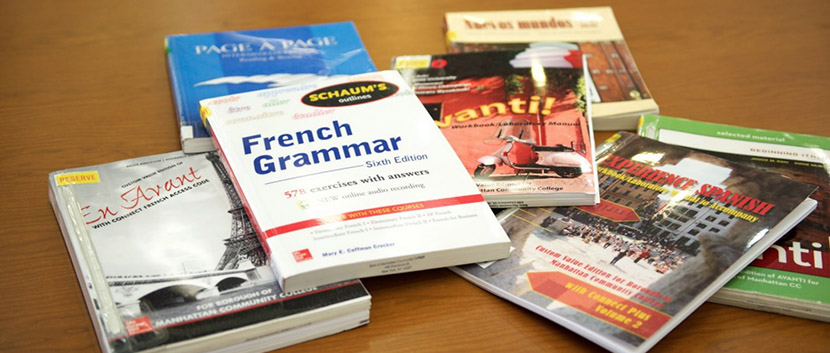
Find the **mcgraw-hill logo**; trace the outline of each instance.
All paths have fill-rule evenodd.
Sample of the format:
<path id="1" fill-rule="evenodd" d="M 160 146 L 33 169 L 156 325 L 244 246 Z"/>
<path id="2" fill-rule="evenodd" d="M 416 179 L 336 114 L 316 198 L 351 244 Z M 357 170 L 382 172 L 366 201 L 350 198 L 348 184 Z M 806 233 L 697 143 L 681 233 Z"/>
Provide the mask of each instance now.
<path id="1" fill-rule="evenodd" d="M 327 36 L 325 37 L 313 37 L 306 39 L 294 39 L 272 38 L 264 39 L 260 44 L 247 42 L 227 43 L 219 45 L 196 45 L 194 48 L 196 55 L 207 54 L 247 53 L 252 52 L 278 52 L 295 50 L 300 49 L 312 49 L 322 47 L 334 46 L 338 44 L 335 36 Z"/>
<path id="2" fill-rule="evenodd" d="M 313 258 L 309 250 L 310 249 L 303 249 L 301 250 L 293 251 L 292 254 L 294 258 L 295 262 L 297 262 L 297 263 L 309 260 L 312 260 Z"/>
<path id="3" fill-rule="evenodd" d="M 319 107 L 334 107 L 355 105 L 379 100 L 393 95 L 399 90 L 398 86 L 391 83 L 380 81 L 360 81 L 356 82 L 349 82 L 321 88 L 311 92 L 302 97 L 301 101 L 307 105 Z"/>

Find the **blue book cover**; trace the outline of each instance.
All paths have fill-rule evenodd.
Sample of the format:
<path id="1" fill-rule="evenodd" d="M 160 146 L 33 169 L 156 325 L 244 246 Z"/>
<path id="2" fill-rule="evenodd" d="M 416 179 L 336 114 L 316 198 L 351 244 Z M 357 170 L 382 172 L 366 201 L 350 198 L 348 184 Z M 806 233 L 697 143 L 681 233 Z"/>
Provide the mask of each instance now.
<path id="1" fill-rule="evenodd" d="M 205 128 L 199 113 L 199 100 L 244 92 L 288 85 L 308 83 L 330 76 L 349 75 L 377 71 L 352 22 L 336 23 L 271 29 L 194 34 L 168 35 L 165 40 L 171 84 L 176 106 L 183 149 L 187 154 L 214 150 L 209 133 Z"/>

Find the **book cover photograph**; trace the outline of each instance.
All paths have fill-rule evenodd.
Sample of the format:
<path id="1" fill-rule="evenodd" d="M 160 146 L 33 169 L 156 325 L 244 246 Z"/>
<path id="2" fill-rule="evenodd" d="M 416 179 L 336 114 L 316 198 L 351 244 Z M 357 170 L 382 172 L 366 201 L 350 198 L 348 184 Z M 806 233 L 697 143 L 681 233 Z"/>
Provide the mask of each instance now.
<path id="1" fill-rule="evenodd" d="M 592 92 L 594 128 L 598 130 L 614 130 L 635 129 L 639 115 L 646 113 L 657 113 L 658 107 L 637 66 L 610 7 L 593 7 L 587 8 L 500 11 L 454 12 L 445 13 L 444 28 L 449 53 L 471 52 L 501 50 L 518 50 L 529 48 L 550 50 L 559 49 L 578 50 L 584 53 L 590 70 L 587 79 L 587 89 Z"/>
<path id="2" fill-rule="evenodd" d="M 640 135 L 663 142 L 703 151 L 742 164 L 781 174 L 792 179 L 819 187 L 812 197 L 818 202 L 818 207 L 802 222 L 773 245 L 712 297 L 710 301 L 830 322 L 830 171 L 830 138 L 785 132 L 748 128 L 655 115 L 643 115 L 639 129 Z"/>
<path id="3" fill-rule="evenodd" d="M 505 211 L 498 216 L 511 239 L 513 250 L 508 258 L 487 264 L 473 264 L 452 268 L 458 274 L 489 291 L 564 326 L 614 352 L 643 352 L 649 349 L 746 265 L 817 206 L 809 197 L 816 187 L 771 173 L 737 164 L 706 154 L 621 132 L 599 147 L 598 164 L 602 199 L 600 205 L 551 208 L 519 208 Z"/>
<path id="4" fill-rule="evenodd" d="M 182 146 L 185 153 L 205 152 L 214 150 L 209 134 L 200 117 L 198 102 L 203 99 L 256 90 L 311 82 L 333 76 L 356 74 L 377 71 L 352 21 L 335 23 L 267 29 L 195 34 L 181 34 L 166 36 L 165 43 L 169 74 L 178 117 Z"/>
<path id="5" fill-rule="evenodd" d="M 554 49 L 527 49 L 520 51 L 502 51 L 437 55 L 400 56 L 393 59 L 393 66 L 409 83 L 461 160 L 466 170 L 492 207 L 577 205 L 595 205 L 598 200 L 590 111 L 585 89 L 585 71 L 582 53 L 574 50 Z"/>
<path id="6" fill-rule="evenodd" d="M 135 352 L 162 348 L 166 351 L 202 351 L 233 347 L 248 350 L 271 349 L 352 328 L 368 322 L 369 296 L 360 281 L 342 282 L 294 293 L 281 290 L 229 178 L 215 153 L 185 155 L 181 151 L 94 166 L 57 171 L 50 174 L 50 196 L 103 352 Z M 293 329 L 309 326 L 315 328 L 297 333 Z M 281 331 L 281 336 L 268 337 Z"/>
<path id="7" fill-rule="evenodd" d="M 291 290 L 348 279 L 405 272 L 502 258 L 508 254 L 509 242 L 486 202 L 448 143 L 404 80 L 394 70 L 327 80 L 312 84 L 259 91 L 205 100 L 201 102 L 203 112 L 225 162 L 283 288 Z"/>

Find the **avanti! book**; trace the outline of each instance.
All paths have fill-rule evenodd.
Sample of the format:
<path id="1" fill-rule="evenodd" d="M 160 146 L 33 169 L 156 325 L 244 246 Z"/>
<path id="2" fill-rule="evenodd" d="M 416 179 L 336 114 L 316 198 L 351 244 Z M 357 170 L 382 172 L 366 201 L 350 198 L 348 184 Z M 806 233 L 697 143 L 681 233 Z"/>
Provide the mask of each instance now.
<path id="1" fill-rule="evenodd" d="M 404 80 L 394 70 L 327 80 L 299 87 L 293 86 L 202 100 L 202 109 L 221 153 L 283 287 L 292 290 L 348 279 L 405 272 L 501 258 L 507 255 L 509 241 L 480 193 L 448 143 Z"/>
<path id="2" fill-rule="evenodd" d="M 165 42 L 171 86 L 175 101 L 183 151 L 187 154 L 215 150 L 199 113 L 199 101 L 203 99 L 256 90 L 311 82 L 331 76 L 346 75 L 372 72 L 376 70 L 352 22 L 325 24 L 268 29 L 197 34 L 183 34 L 167 36 Z"/>
<path id="3" fill-rule="evenodd" d="M 593 205 L 599 202 L 594 157 L 593 131 L 590 116 L 590 101 L 585 90 L 585 68 L 582 52 L 569 50 L 544 50 L 528 49 L 523 51 L 504 51 L 435 55 L 401 56 L 393 59 L 393 65 L 413 87 L 415 93 L 431 114 L 435 122 L 460 158 L 467 171 L 492 207 L 579 205 Z"/>

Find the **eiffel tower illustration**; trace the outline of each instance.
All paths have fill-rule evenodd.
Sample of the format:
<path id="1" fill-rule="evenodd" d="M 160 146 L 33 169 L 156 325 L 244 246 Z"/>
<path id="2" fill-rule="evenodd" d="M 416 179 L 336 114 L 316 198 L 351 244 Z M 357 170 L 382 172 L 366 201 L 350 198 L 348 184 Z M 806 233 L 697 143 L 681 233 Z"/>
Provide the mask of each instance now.
<path id="1" fill-rule="evenodd" d="M 206 157 L 213 165 L 223 185 L 229 200 L 231 208 L 228 212 L 232 214 L 232 220 L 231 233 L 230 237 L 224 240 L 226 249 L 216 267 L 216 270 L 227 270 L 237 268 L 240 261 L 247 259 L 255 266 L 262 266 L 266 264 L 266 256 L 261 246 L 251 223 L 243 207 L 240 199 L 236 191 L 233 186 L 229 176 L 217 154 L 213 153 L 208 153 Z"/>

